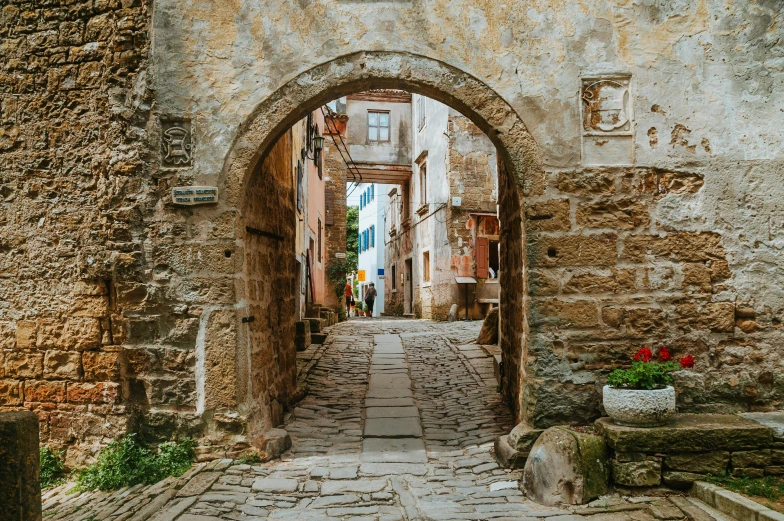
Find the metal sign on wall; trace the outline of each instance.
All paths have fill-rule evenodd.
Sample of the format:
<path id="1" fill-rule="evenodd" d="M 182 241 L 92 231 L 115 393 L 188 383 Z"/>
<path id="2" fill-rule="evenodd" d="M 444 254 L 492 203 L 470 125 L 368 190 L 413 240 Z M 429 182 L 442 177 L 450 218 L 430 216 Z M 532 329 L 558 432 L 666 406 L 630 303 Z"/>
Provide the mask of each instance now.
<path id="1" fill-rule="evenodd" d="M 172 199 L 175 205 L 194 205 L 218 203 L 218 188 L 211 186 L 185 186 L 183 187 L 174 187 L 172 190 Z"/>
<path id="2" fill-rule="evenodd" d="M 366 271 L 364 270 L 358 270 L 357 273 L 357 280 L 360 282 L 365 282 L 366 280 Z"/>

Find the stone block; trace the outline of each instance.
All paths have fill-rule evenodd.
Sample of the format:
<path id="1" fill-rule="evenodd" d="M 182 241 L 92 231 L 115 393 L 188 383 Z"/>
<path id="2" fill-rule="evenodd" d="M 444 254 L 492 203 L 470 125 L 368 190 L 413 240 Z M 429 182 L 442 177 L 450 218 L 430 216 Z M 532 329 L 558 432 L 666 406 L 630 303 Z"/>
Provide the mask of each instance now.
<path id="1" fill-rule="evenodd" d="M 667 314 L 663 310 L 654 308 L 628 308 L 624 310 L 623 321 L 629 334 L 635 336 L 644 336 L 664 333 L 668 328 Z"/>
<path id="2" fill-rule="evenodd" d="M 24 385 L 24 400 L 27 402 L 48 402 L 61 403 L 66 401 L 66 383 L 62 381 L 26 381 Z"/>
<path id="3" fill-rule="evenodd" d="M 119 395 L 119 385 L 111 382 L 101 382 L 99 383 L 69 383 L 67 391 L 67 402 L 74 404 L 89 404 L 112 403 L 116 402 Z"/>
<path id="4" fill-rule="evenodd" d="M 606 200 L 581 204 L 577 207 L 576 216 L 576 222 L 578 226 L 590 228 L 610 228 L 618 230 L 630 230 L 650 224 L 650 215 L 647 203 L 632 199 L 621 199 L 619 200 Z"/>
<path id="5" fill-rule="evenodd" d="M 320 318 L 306 318 L 310 323 L 310 330 L 311 334 L 314 333 L 318 333 L 322 332 L 324 321 Z"/>
<path id="6" fill-rule="evenodd" d="M 56 319 L 39 319 L 37 326 L 37 347 L 44 349 L 79 350 L 92 349 L 100 346 L 101 337 L 100 322 L 98 318 L 84 317 L 71 317 L 64 323 Z"/>
<path id="7" fill-rule="evenodd" d="M 721 236 L 717 233 L 711 232 L 695 233 L 683 232 L 663 236 L 642 234 L 629 236 L 623 240 L 621 259 L 627 262 L 641 263 L 650 258 L 662 258 L 677 262 L 702 262 L 712 260 L 725 260 L 726 252 L 721 243 Z"/>
<path id="8" fill-rule="evenodd" d="M 762 468 L 770 465 L 772 461 L 772 457 L 771 450 L 767 449 L 761 450 L 733 452 L 731 456 L 732 466 L 735 468 L 744 468 L 749 467 Z"/>
<path id="9" fill-rule="evenodd" d="M 618 461 L 612 461 L 612 474 L 615 484 L 626 486 L 642 487 L 653 486 L 657 486 L 661 484 L 662 476 L 662 469 L 661 458 L 652 457 L 641 461 L 620 462 Z"/>
<path id="10" fill-rule="evenodd" d="M 772 439 L 771 430 L 759 424 L 735 415 L 711 414 L 675 414 L 668 425 L 650 428 L 623 427 L 615 424 L 610 418 L 604 417 L 595 422 L 596 430 L 605 437 L 610 447 L 617 451 L 630 452 L 641 451 L 646 453 L 731 451 L 751 450 L 770 446 Z"/>
<path id="11" fill-rule="evenodd" d="M 292 447 L 292 441 L 288 432 L 283 429 L 270 429 L 254 441 L 253 445 L 262 451 L 261 458 L 265 461 L 278 458 L 287 450 Z"/>
<path id="12" fill-rule="evenodd" d="M 82 356 L 82 362 L 84 370 L 84 378 L 88 381 L 118 381 L 120 376 L 119 367 L 119 352 L 85 351 Z"/>
<path id="13" fill-rule="evenodd" d="M 542 325 L 568 325 L 579 328 L 590 327 L 598 326 L 598 311 L 596 303 L 588 300 L 568 301 L 560 299 L 534 299 L 531 305 L 533 326 Z"/>
<path id="14" fill-rule="evenodd" d="M 568 231 L 571 226 L 569 214 L 570 212 L 570 204 L 568 199 L 554 199 L 546 202 L 531 204 L 526 207 L 527 228 L 532 231 Z"/>
<path id="15" fill-rule="evenodd" d="M 694 330 L 708 330 L 716 332 L 730 332 L 734 331 L 735 323 L 735 305 L 731 302 L 724 302 L 706 303 L 702 305 L 692 301 L 683 303 L 676 305 L 676 326 L 687 331 Z"/>
<path id="16" fill-rule="evenodd" d="M 617 264 L 617 235 L 610 233 L 596 235 L 575 235 L 552 237 L 554 236 L 532 236 L 528 249 L 529 260 L 532 267 L 579 266 L 611 266 Z"/>
<path id="17" fill-rule="evenodd" d="M 665 455 L 664 462 L 665 468 L 669 470 L 683 471 L 704 474 L 720 474 L 728 470 L 730 459 L 730 453 L 726 451 L 714 451 L 712 452 L 701 452 L 693 453 L 689 452 L 677 453 L 669 453 Z"/>
<path id="18" fill-rule="evenodd" d="M 328 335 L 325 333 L 311 333 L 311 343 L 314 344 L 319 344 L 319 345 L 323 344 L 326 340 Z"/>
<path id="19" fill-rule="evenodd" d="M 47 350 L 45 354 L 44 361 L 44 378 L 52 380 L 75 380 L 81 378 L 81 353 L 72 351 Z"/>
<path id="20" fill-rule="evenodd" d="M 510 443 L 508 434 L 497 438 L 494 443 L 494 454 L 498 464 L 505 468 L 518 469 L 524 468 L 529 453 L 517 451 Z"/>
<path id="21" fill-rule="evenodd" d="M 533 446 L 523 471 L 522 488 L 528 497 L 539 503 L 550 506 L 561 504 L 584 504 L 606 493 L 609 485 L 609 459 L 604 439 L 600 436 L 580 433 L 564 427 L 554 427 L 545 431 Z"/>
<path id="22" fill-rule="evenodd" d="M 556 179 L 555 186 L 559 191 L 566 193 L 584 195 L 603 194 L 607 195 L 615 193 L 615 175 L 603 172 L 585 171 L 587 172 L 561 172 Z"/>
<path id="23" fill-rule="evenodd" d="M 755 468 L 751 467 L 747 468 L 739 468 L 735 467 L 737 468 L 733 468 L 732 475 L 736 477 L 759 478 L 764 477 L 766 471 L 762 468 Z"/>
<path id="24" fill-rule="evenodd" d="M 524 422 L 522 422 L 514 427 L 508 436 L 509 444 L 518 452 L 528 453 L 544 430 L 531 427 Z"/>
<path id="25" fill-rule="evenodd" d="M 11 379 L 0 379 L 0 405 L 13 406 L 17 406 L 22 404 L 24 400 L 23 389 L 23 381 Z"/>
<path id="26" fill-rule="evenodd" d="M 36 347 L 37 325 L 35 321 L 26 320 L 22 320 L 16 322 L 16 347 L 20 349 L 28 349 Z"/>
<path id="27" fill-rule="evenodd" d="M 677 471 L 664 471 L 662 474 L 662 480 L 664 484 L 675 489 L 684 490 L 692 486 L 693 483 L 700 480 L 705 479 L 705 475 L 687 472 Z"/>
<path id="28" fill-rule="evenodd" d="M 39 475 L 40 471 L 39 454 L 39 418 L 32 412 L 26 411 L 0 412 L 0 506 L 2 506 L 2 518 L 17 521 L 36 521 L 42 519 L 42 507 Z"/>
<path id="29" fill-rule="evenodd" d="M 32 351 L 12 351 L 5 354 L 5 373 L 7 377 L 14 378 L 23 378 L 40 379 L 43 375 L 43 353 Z"/>
<path id="30" fill-rule="evenodd" d="M 484 345 L 492 345 L 498 343 L 498 318 L 499 308 L 494 306 L 487 314 L 481 328 L 479 336 L 477 339 L 477 344 Z"/>

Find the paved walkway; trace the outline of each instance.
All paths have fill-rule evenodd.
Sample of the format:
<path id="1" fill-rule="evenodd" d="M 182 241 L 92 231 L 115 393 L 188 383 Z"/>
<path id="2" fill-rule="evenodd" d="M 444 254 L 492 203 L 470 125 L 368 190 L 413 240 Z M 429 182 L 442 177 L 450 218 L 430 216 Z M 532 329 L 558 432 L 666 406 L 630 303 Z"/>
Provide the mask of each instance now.
<path id="1" fill-rule="evenodd" d="M 654 498 L 631 501 L 612 496 L 584 508 L 547 508 L 527 500 L 517 487 L 520 472 L 499 468 L 492 455 L 492 441 L 513 427 L 508 409 L 501 403 L 492 374 L 492 359 L 474 344 L 481 323 L 435 323 L 427 321 L 358 319 L 334 327 L 325 346 L 313 346 L 298 357 L 300 377 L 310 387 L 310 394 L 288 415 L 285 427 L 293 439 L 293 447 L 282 459 L 257 466 L 235 464 L 229 459 L 199 465 L 181 478 L 109 493 L 65 494 L 67 486 L 48 491 L 44 499 L 44 520 L 116 521 L 319 520 L 383 521 L 456 520 L 645 521 L 686 518 L 673 502 Z"/>

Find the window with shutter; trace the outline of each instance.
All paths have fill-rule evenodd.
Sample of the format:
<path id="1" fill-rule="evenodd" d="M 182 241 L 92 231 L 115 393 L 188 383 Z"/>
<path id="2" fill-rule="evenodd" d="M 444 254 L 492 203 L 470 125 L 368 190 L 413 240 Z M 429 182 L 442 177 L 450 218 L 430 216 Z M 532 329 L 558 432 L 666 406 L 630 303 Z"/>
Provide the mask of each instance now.
<path id="1" fill-rule="evenodd" d="M 375 247 L 375 225 L 371 225 L 369 233 L 370 237 L 370 247 Z"/>
<path id="2" fill-rule="evenodd" d="M 489 278 L 489 240 L 485 237 L 477 237 L 476 240 L 475 256 L 476 270 L 476 278 Z"/>

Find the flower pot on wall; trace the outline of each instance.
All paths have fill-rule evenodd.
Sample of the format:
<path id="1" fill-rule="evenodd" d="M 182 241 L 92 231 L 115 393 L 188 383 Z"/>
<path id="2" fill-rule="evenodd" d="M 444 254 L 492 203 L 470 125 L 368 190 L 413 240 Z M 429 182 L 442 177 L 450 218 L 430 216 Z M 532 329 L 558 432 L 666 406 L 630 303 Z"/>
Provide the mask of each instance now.
<path id="1" fill-rule="evenodd" d="M 603 386 L 603 404 L 606 411 L 616 424 L 624 426 L 639 427 L 654 427 L 663 425 L 676 412 L 676 396 L 674 387 L 668 386 L 661 389 L 643 390 L 616 388 L 609 386 Z"/>

